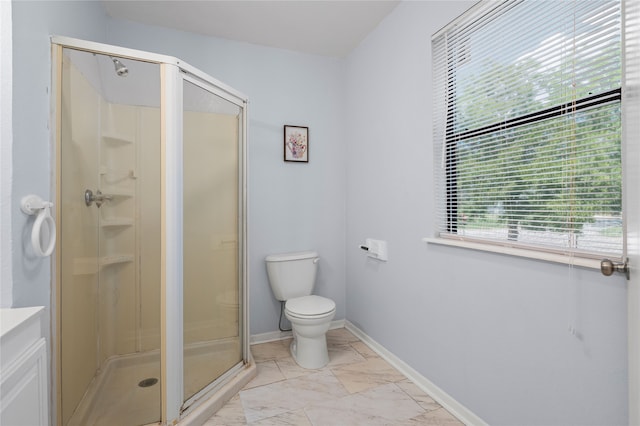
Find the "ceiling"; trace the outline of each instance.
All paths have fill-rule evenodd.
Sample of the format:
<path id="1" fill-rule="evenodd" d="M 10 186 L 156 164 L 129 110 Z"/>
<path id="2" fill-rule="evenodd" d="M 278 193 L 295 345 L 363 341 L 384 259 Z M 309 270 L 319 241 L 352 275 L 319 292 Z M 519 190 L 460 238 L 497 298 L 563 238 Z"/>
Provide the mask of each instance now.
<path id="1" fill-rule="evenodd" d="M 176 0 L 101 0 L 110 17 L 234 40 L 325 56 L 343 57 L 353 50 L 394 8 L 400 0 L 338 0 L 326 1 L 306 0 L 284 1 L 262 0 L 210 0 L 206 1 Z"/>

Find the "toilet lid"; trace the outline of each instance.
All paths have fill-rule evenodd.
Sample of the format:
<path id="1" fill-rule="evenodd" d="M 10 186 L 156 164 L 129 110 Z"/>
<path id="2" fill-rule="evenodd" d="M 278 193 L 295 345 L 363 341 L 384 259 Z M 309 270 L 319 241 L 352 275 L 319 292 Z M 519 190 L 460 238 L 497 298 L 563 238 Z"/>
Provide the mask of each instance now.
<path id="1" fill-rule="evenodd" d="M 324 314 L 330 312 L 335 309 L 336 306 L 334 301 L 330 299 L 315 295 L 310 295 L 287 300 L 285 307 L 286 310 L 295 315 L 300 316 L 315 316 Z"/>

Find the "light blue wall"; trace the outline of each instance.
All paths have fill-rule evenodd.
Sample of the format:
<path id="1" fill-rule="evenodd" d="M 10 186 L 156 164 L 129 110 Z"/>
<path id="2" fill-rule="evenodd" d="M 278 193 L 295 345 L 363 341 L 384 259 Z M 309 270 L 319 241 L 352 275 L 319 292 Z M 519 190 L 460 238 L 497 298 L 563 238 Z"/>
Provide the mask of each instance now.
<path id="1" fill-rule="evenodd" d="M 12 214 L 11 207 L 12 184 L 11 180 L 13 164 L 12 147 L 12 136 L 13 132 L 12 117 L 13 102 L 12 77 L 13 70 L 12 55 L 13 46 L 12 25 L 12 8 L 11 2 L 0 2 L 0 308 L 10 308 L 13 302 L 12 287 L 12 233 L 11 218 Z"/>
<path id="2" fill-rule="evenodd" d="M 48 259 L 38 259 L 31 255 L 29 241 L 32 220 L 17 211 L 21 197 L 31 192 L 50 198 L 51 189 L 51 158 L 49 132 L 50 34 L 64 35 L 175 56 L 197 67 L 249 96 L 249 266 L 251 289 L 251 334 L 277 330 L 279 307 L 270 290 L 263 259 L 269 253 L 313 249 L 320 252 L 321 260 L 316 292 L 334 299 L 337 304 L 336 320 L 345 317 L 345 175 L 343 83 L 343 60 L 302 54 L 110 19 L 106 17 L 99 2 L 15 2 L 13 14 L 14 40 L 14 127 L 13 244 L 14 306 L 49 305 L 50 264 Z M 310 132 L 309 164 L 283 163 L 283 124 L 309 126 Z"/>
<path id="3" fill-rule="evenodd" d="M 348 166 L 347 171 L 347 319 L 490 424 L 599 425 L 627 424 L 627 402 L 626 289 L 624 280 L 605 278 L 595 271 L 423 243 L 420 238 L 433 235 L 434 207 L 431 117 L 432 108 L 430 36 L 466 9 L 471 2 L 403 2 L 347 59 Z M 367 236 L 389 241 L 389 260 L 386 264 L 367 259 L 357 247 Z M 568 324 L 575 324 L 580 337 L 569 334 Z"/>
<path id="4" fill-rule="evenodd" d="M 14 306 L 49 305 L 49 261 L 35 259 L 28 253 L 29 220 L 18 210 L 19 199 L 27 193 L 50 194 L 49 87 L 50 83 L 49 34 L 65 35 L 177 56 L 246 94 L 250 98 L 249 159 L 251 333 L 276 331 L 279 311 L 268 285 L 263 259 L 268 253 L 316 248 L 322 256 L 317 293 L 336 299 L 339 319 L 345 317 L 490 424 L 626 424 L 626 294 L 624 281 L 602 278 L 598 273 L 577 268 L 424 244 L 420 238 L 432 234 L 433 212 L 431 130 L 430 35 L 469 6 L 469 2 L 404 2 L 345 60 L 318 57 L 108 19 L 97 2 L 13 2 L 13 99 L 13 248 Z M 282 160 L 282 127 L 285 123 L 310 126 L 310 164 L 285 164 Z M 381 264 L 366 259 L 357 246 L 367 236 L 389 241 L 389 262 Z M 580 339 L 568 333 L 568 324 L 576 324 Z"/>
<path id="5" fill-rule="evenodd" d="M 25 195 L 36 194 L 46 199 L 51 199 L 52 174 L 52 152 L 49 126 L 50 116 L 51 56 L 50 36 L 56 34 L 102 41 L 105 34 L 106 15 L 98 2 L 13 1 L 12 6 L 13 20 L 13 148 L 12 221 L 12 243 L 13 307 L 33 306 L 38 305 L 50 307 L 50 258 L 39 258 L 34 255 L 30 245 L 30 233 L 34 218 L 27 216 L 20 211 L 20 200 Z"/>
<path id="6" fill-rule="evenodd" d="M 249 259 L 251 335 L 278 330 L 279 304 L 273 296 L 267 278 L 264 258 L 267 254 L 312 249 L 319 252 L 321 259 L 315 293 L 334 299 L 337 305 L 336 320 L 345 318 L 345 269 L 344 238 L 346 233 L 345 194 L 346 163 L 344 125 L 344 68 L 342 60 L 292 52 L 122 21 L 113 20 L 107 25 L 109 43 L 178 57 L 242 92 L 249 98 L 248 154 L 249 192 Z M 283 163 L 283 128 L 284 124 L 309 126 L 309 163 Z"/>

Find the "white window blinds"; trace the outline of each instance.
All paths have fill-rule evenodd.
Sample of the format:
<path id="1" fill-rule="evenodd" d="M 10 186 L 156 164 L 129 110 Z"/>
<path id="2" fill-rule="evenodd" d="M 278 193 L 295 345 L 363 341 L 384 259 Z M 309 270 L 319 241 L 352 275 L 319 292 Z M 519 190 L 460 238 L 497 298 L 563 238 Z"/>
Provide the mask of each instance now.
<path id="1" fill-rule="evenodd" d="M 438 236 L 594 257 L 622 257 L 624 249 L 622 210 L 621 131 L 621 9 L 619 1 L 522 1 L 482 2 L 432 38 L 434 82 L 434 132 Z"/>

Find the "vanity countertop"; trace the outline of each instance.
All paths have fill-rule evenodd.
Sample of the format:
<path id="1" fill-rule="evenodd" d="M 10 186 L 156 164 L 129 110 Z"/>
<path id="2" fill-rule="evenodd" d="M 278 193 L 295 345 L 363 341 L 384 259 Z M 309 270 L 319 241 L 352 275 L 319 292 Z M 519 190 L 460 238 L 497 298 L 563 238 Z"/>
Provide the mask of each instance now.
<path id="1" fill-rule="evenodd" d="M 14 308 L 4 308 L 0 309 L 0 339 L 3 340 L 6 338 L 19 331 L 22 327 L 27 325 L 34 317 L 38 317 L 45 308 L 41 306 L 36 307 Z"/>

